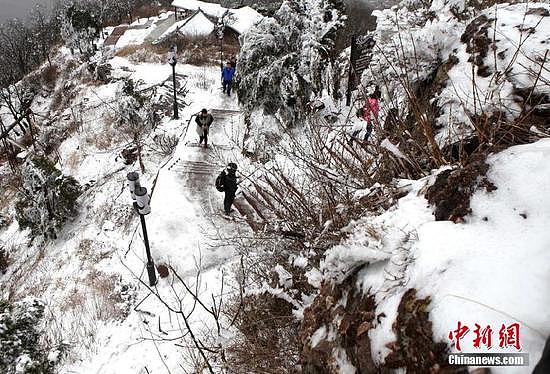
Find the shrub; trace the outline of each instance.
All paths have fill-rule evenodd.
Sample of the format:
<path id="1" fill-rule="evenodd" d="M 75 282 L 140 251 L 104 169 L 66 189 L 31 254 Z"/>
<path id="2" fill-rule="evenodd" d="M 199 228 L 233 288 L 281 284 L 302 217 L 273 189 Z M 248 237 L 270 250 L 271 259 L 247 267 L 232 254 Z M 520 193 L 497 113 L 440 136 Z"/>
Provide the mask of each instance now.
<path id="1" fill-rule="evenodd" d="M 21 227 L 31 229 L 33 235 L 41 235 L 45 238 L 56 238 L 59 231 L 67 219 L 74 216 L 76 212 L 76 201 L 81 192 L 80 184 L 72 177 L 63 175 L 50 160 L 44 157 L 38 157 L 26 162 L 22 171 L 22 187 L 18 193 L 16 205 L 16 217 Z"/>
<path id="2" fill-rule="evenodd" d="M 49 351 L 46 347 L 41 344 L 41 333 L 39 326 L 44 314 L 44 304 L 40 301 L 36 299 L 27 299 L 14 303 L 10 303 L 6 301 L 0 300 L 0 344 L 2 351 L 0 358 L 0 372 L 7 374 L 19 373 L 28 374 L 45 374 L 54 373 L 55 366 L 59 355 L 60 350 Z"/>
<path id="3" fill-rule="evenodd" d="M 43 69 L 40 73 L 40 78 L 44 85 L 48 87 L 53 89 L 55 86 L 59 73 L 58 67 L 54 65 L 50 65 Z"/>
<path id="4" fill-rule="evenodd" d="M 0 247 L 0 274 L 5 274 L 9 265 L 9 260 L 10 262 L 9 256 L 5 248 L 4 247 Z"/>
<path id="5" fill-rule="evenodd" d="M 292 313 L 292 305 L 281 299 L 268 294 L 261 294 L 248 296 L 243 300 L 242 309 L 234 322 L 239 332 L 235 338 L 234 343 L 227 349 L 227 362 L 232 372 L 243 373 L 256 373 L 260 372 L 271 373 L 291 373 L 298 363 L 299 349 L 299 342 L 296 332 L 299 327 L 299 323 Z M 233 307 L 238 306 L 234 303 Z"/>

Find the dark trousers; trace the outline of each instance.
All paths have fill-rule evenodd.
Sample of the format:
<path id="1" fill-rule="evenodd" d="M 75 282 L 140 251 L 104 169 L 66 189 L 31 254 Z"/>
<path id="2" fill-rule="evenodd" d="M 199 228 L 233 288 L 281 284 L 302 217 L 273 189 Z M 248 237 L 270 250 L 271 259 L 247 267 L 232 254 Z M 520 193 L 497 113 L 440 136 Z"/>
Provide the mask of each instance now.
<path id="1" fill-rule="evenodd" d="M 231 207 L 234 201 L 235 197 L 235 191 L 225 191 L 224 206 L 224 210 L 226 214 L 230 214 Z"/>
<path id="2" fill-rule="evenodd" d="M 232 82 L 231 80 L 225 81 L 227 80 L 223 80 L 222 85 L 224 94 L 225 93 L 227 93 L 228 96 L 230 96 L 232 84 Z"/>
<path id="3" fill-rule="evenodd" d="M 373 128 L 372 124 L 367 124 L 367 129 L 366 133 L 364 137 L 364 141 L 368 141 L 368 139 L 370 136 L 372 132 Z M 356 139 L 357 135 L 360 133 L 361 129 L 354 131 L 351 136 L 353 138 L 351 139 Z"/>
<path id="4" fill-rule="evenodd" d="M 206 129 L 203 129 L 203 136 L 200 136 L 199 139 L 199 146 L 204 140 L 205 146 L 207 145 L 208 135 L 209 130 L 208 128 L 204 128 Z"/>

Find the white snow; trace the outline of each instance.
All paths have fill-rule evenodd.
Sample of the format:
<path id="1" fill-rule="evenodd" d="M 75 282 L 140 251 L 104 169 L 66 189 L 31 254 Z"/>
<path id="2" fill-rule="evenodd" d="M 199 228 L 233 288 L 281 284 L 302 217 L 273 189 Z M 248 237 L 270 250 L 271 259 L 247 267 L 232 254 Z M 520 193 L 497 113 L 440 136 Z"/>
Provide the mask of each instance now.
<path id="1" fill-rule="evenodd" d="M 233 15 L 234 21 L 229 24 L 228 27 L 233 29 L 240 34 L 242 34 L 249 30 L 253 25 L 260 21 L 264 17 L 252 8 L 248 6 L 243 7 L 229 10 L 230 14 Z"/>
<path id="2" fill-rule="evenodd" d="M 121 48 L 126 46 L 135 45 L 139 45 L 143 43 L 146 37 L 150 33 L 145 29 L 127 29 L 124 33 L 118 40 L 116 44 L 116 48 Z"/>
<path id="3" fill-rule="evenodd" d="M 489 67 L 490 75 L 486 77 L 478 76 L 478 67 L 472 69 L 471 56 L 466 51 L 466 44 L 461 44 L 456 46 L 459 63 L 448 71 L 449 81 L 436 100 L 444 111 L 437 121 L 445 127 L 438 135 L 437 139 L 442 143 L 448 140 L 458 139 L 468 133 L 459 124 L 471 124 L 470 116 L 501 111 L 510 119 L 517 118 L 521 112 L 522 108 L 515 99 L 514 88 L 529 89 L 534 86 L 533 94 L 550 94 L 550 87 L 547 83 L 550 78 L 550 70 L 541 66 L 545 52 L 548 48 L 548 30 L 550 30 L 550 17 L 544 17 L 535 13 L 527 14 L 529 10 L 540 8 L 550 10 L 550 4 L 539 2 L 534 3 L 508 4 L 497 4 L 480 13 L 495 21 L 490 21 L 490 26 L 487 31 L 489 43 L 487 55 L 482 62 Z M 496 41 L 493 45 L 493 35 Z"/>
<path id="4" fill-rule="evenodd" d="M 377 217 L 365 218 L 365 222 L 355 223 L 349 240 L 329 251 L 322 265 L 323 274 L 337 280 L 337 275 L 361 265 L 357 287 L 376 296 L 376 314 L 384 313 L 386 317 L 369 332 L 373 357 L 381 362 L 390 350 L 385 346 L 395 338 L 392 329 L 401 297 L 408 288 L 417 288 L 420 297 L 429 296 L 432 300 L 429 309 L 434 331 L 434 339 L 451 345 L 448 335 L 450 331 L 456 329 L 458 321 L 470 326 L 471 332 L 461 342 L 463 352 L 485 352 L 487 348 L 473 348 L 473 324 L 490 325 L 493 330 L 493 347 L 490 352 L 516 351 L 512 348 L 501 349 L 498 345 L 498 331 L 502 324 L 508 325 L 517 322 L 521 325 L 520 335 L 522 351 L 530 354 L 530 367 L 492 368 L 494 373 L 524 373 L 533 368 L 540 356 L 546 337 L 550 334 L 549 315 L 544 310 L 550 302 L 550 294 L 546 292 L 550 279 L 550 232 L 548 228 L 550 224 L 550 138 L 532 144 L 512 147 L 489 158 L 490 170 L 486 176 L 499 188 L 493 192 L 477 191 L 471 199 L 472 213 L 462 225 L 447 221 L 435 222 L 427 201 L 417 192 L 434 177 L 413 182 L 411 192 L 399 201 L 396 207 Z M 365 227 L 375 228 L 369 234 Z"/>
<path id="5" fill-rule="evenodd" d="M 278 277 L 279 285 L 285 288 L 288 288 L 292 286 L 292 274 L 289 273 L 284 267 L 279 264 L 278 264 L 274 267 L 274 271 L 277 273 Z"/>
<path id="6" fill-rule="evenodd" d="M 325 325 L 324 325 L 320 327 L 312 334 L 311 339 L 311 348 L 315 348 L 320 342 L 326 339 L 327 335 L 327 330 Z"/>
<path id="7" fill-rule="evenodd" d="M 305 268 L 308 264 L 308 262 L 309 262 L 307 258 L 303 256 L 298 256 L 292 262 L 294 266 L 301 268 Z"/>
<path id="8" fill-rule="evenodd" d="M 183 35 L 193 37 L 209 35 L 213 32 L 215 27 L 214 23 L 207 18 L 202 11 L 198 11 L 197 13 L 183 20 L 176 22 L 167 29 L 158 39 L 154 41 L 155 44 L 169 37 L 175 33 L 179 33 Z"/>
<path id="9" fill-rule="evenodd" d="M 263 18 L 256 10 L 248 6 L 234 9 L 222 7 L 220 4 L 207 2 L 196 0 L 174 0 L 171 6 L 178 8 L 194 11 L 199 10 L 199 9 L 208 15 L 219 18 L 223 16 L 227 11 L 231 16 L 232 21 L 226 25 L 241 34 L 242 34 L 249 30 L 252 26 Z"/>
<path id="10" fill-rule="evenodd" d="M 199 9 L 209 15 L 217 17 L 221 17 L 225 13 L 227 9 L 223 7 L 218 3 L 214 3 L 206 2 L 198 0 L 175 0 L 170 4 L 174 7 L 189 10 L 195 11 Z"/>
<path id="11" fill-rule="evenodd" d="M 142 372 L 146 366 L 151 373 L 165 371 L 163 360 L 173 369 L 189 363 L 181 361 L 186 352 L 173 344 L 179 340 L 152 341 L 167 335 L 174 339 L 182 334 L 180 328 L 181 320 L 154 297 L 149 292 L 137 279 L 148 280 L 144 267 L 145 256 L 138 217 L 131 211 L 131 201 L 125 185 L 126 173 L 134 170 L 135 166 L 125 166 L 117 157 L 128 141 L 114 132 L 112 118 L 116 111 L 121 81 L 103 85 L 81 84 L 72 104 L 82 122 L 82 127 L 64 141 L 59 149 L 60 161 L 57 166 L 65 173 L 72 175 L 83 184 L 89 182 L 91 186 L 80 198 L 80 214 L 74 221 L 68 222 L 59 240 L 53 242 L 42 252 L 29 243 L 28 230 L 20 231 L 16 219 L 9 227 L 0 229 L 0 242 L 16 249 L 17 253 L 10 267 L 28 275 L 16 281 L 9 272 L 5 276 L 21 295 L 32 294 L 48 295 L 46 320 L 49 334 L 62 337 L 72 346 L 69 359 L 60 370 L 64 373 L 102 373 Z M 240 132 L 241 118 L 238 113 L 224 119 L 217 117 L 209 140 L 223 151 L 208 151 L 195 147 L 187 147 L 186 143 L 197 141 L 195 131 L 184 132 L 190 116 L 204 107 L 238 110 L 236 100 L 220 94 L 218 85 L 200 89 L 202 81 L 219 82 L 219 67 L 199 67 L 178 63 L 176 72 L 186 77 L 189 94 L 194 99 L 190 106 L 180 107 L 180 120 L 164 119 L 155 132 L 182 136 L 172 158 L 161 157 L 150 152 L 152 136 L 145 139 L 145 171 L 140 180 L 150 191 L 155 177 L 156 183 L 151 202 L 153 211 L 146 219 L 153 258 L 156 264 L 165 263 L 174 267 L 186 282 L 210 305 L 213 299 L 218 300 L 222 279 L 225 285 L 224 299 L 235 289 L 229 274 L 235 254 L 230 245 L 220 245 L 229 232 L 249 231 L 245 225 L 226 221 L 215 213 L 221 206 L 223 195 L 216 191 L 213 183 L 217 170 L 212 170 L 212 182 L 202 186 L 200 192 L 206 201 L 196 201 L 197 191 L 192 191 L 180 166 L 167 170 L 177 159 L 190 162 L 216 154 L 205 160 L 215 166 L 226 157 L 237 161 L 239 156 L 231 150 L 231 136 Z M 115 78 L 130 77 L 144 87 L 159 85 L 172 75 L 169 64 L 134 64 L 125 58 L 115 57 L 109 60 Z M 156 289 L 165 300 L 176 305 L 175 294 L 182 298 L 184 308 L 192 304 L 192 299 L 179 282 L 171 277 L 160 279 Z M 207 312 L 199 307 L 190 319 L 193 328 L 202 332 L 212 321 Z M 106 150 L 98 149 L 95 136 L 111 137 L 112 145 Z M 128 305 L 129 315 L 121 318 L 116 308 Z M 48 103 L 34 109 L 36 113 L 42 113 L 49 107 Z M 223 328 L 216 341 L 223 341 L 227 332 Z M 73 116 L 70 111 L 62 115 L 68 122 Z M 131 309 L 142 301 L 137 311 Z M 22 358 L 19 366 L 23 367 L 26 361 Z M 10 291 L 2 287 L 2 294 Z M 121 286 L 130 288 L 121 292 Z"/>
<path id="12" fill-rule="evenodd" d="M 332 353 L 337 367 L 338 369 L 338 373 L 343 374 L 355 374 L 357 370 L 349 361 L 346 351 L 342 348 L 335 348 Z"/>

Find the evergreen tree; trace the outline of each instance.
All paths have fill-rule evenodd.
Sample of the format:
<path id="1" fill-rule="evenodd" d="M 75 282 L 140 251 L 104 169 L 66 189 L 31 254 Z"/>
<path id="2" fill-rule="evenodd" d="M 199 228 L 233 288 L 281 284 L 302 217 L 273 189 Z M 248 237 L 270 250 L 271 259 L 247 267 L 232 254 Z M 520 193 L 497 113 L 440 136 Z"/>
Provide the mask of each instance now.
<path id="1" fill-rule="evenodd" d="M 331 89 L 330 74 L 326 74 L 330 69 L 334 60 L 333 51 L 337 30 L 343 25 L 343 3 L 339 0 L 285 0 L 273 17 L 267 17 L 242 37 L 242 46 L 239 64 L 238 95 L 249 112 L 260 107 L 267 114 L 275 116 L 280 122 L 288 126 L 296 124 L 306 112 L 306 106 L 313 96 L 319 95 L 323 89 Z"/>
<path id="2" fill-rule="evenodd" d="M 44 305 L 39 299 L 29 298 L 22 301 L 14 303 L 10 303 L 0 299 L 0 346 L 2 350 L 2 354 L 0 354 L 0 372 L 4 374 L 53 374 L 59 351 L 49 352 L 41 343 L 41 333 L 39 326 L 44 314 Z"/>
<path id="3" fill-rule="evenodd" d="M 34 235 L 41 235 L 45 238 L 56 238 L 59 231 L 67 219 L 74 216 L 77 210 L 76 201 L 81 192 L 81 188 L 78 182 L 72 177 L 63 175 L 50 160 L 44 157 L 38 157 L 26 162 L 22 170 L 22 186 L 17 195 L 16 212 L 16 217 L 21 227 L 29 227 Z"/>
<path id="4" fill-rule="evenodd" d="M 61 34 L 63 39 L 72 52 L 78 50 L 82 55 L 87 56 L 91 55 L 95 50 L 94 40 L 99 36 L 101 26 L 92 9 L 88 8 L 85 3 L 72 2 L 65 10 L 62 15 L 61 22 Z"/>

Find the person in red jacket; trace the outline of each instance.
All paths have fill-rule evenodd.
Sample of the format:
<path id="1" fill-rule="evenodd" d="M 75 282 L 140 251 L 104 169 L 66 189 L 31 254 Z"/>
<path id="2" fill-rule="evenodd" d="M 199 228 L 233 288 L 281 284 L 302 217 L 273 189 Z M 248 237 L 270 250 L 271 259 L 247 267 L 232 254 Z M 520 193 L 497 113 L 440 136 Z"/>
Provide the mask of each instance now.
<path id="1" fill-rule="evenodd" d="M 375 90 L 366 101 L 362 110 L 362 119 L 367 123 L 365 136 L 364 137 L 364 141 L 368 141 L 373 129 L 373 122 L 378 122 L 379 106 L 379 101 L 381 96 L 381 92 L 377 86 Z M 353 132 L 351 141 L 355 139 L 362 129 L 358 129 Z"/>

